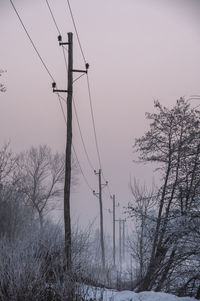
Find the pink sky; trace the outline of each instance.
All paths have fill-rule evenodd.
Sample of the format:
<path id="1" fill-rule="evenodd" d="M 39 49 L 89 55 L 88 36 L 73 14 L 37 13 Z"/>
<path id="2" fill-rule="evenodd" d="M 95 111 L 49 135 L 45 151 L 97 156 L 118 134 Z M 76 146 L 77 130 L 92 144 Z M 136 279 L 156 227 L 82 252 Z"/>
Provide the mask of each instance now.
<path id="1" fill-rule="evenodd" d="M 111 192 L 116 194 L 116 199 L 124 206 L 131 198 L 128 185 L 130 175 L 150 184 L 153 176 L 152 168 L 138 166 L 133 163 L 132 145 L 135 138 L 142 135 L 147 128 L 147 123 L 144 116 L 145 112 L 153 110 L 153 100 L 158 99 L 166 105 L 173 105 L 176 99 L 182 96 L 188 97 L 192 94 L 200 94 L 200 58 L 200 23 L 199 19 L 200 5 L 199 0 L 100 0 L 71 0 L 71 4 L 77 24 L 86 59 L 90 64 L 90 77 L 94 111 L 99 144 L 104 173 L 110 184 Z M 0 145 L 9 140 L 14 151 L 21 151 L 33 145 L 48 144 L 55 150 L 64 151 L 65 147 L 65 126 L 57 99 L 51 89 L 51 80 L 41 64 L 22 28 L 8 0 L 0 0 L 0 34 L 1 38 L 0 57 L 0 68 L 8 70 L 6 74 L 0 79 L 7 85 L 7 92 L 0 95 Z M 60 88 L 66 88 L 66 74 L 61 50 L 58 45 L 56 31 L 45 2 L 41 0 L 13 0 L 33 40 Z M 86 79 L 83 78 L 74 85 L 74 94 L 81 126 L 87 149 L 95 168 L 99 169 L 93 134 Z M 72 209 L 74 216 L 80 216 L 80 221 L 84 223 L 98 215 L 98 201 L 91 193 L 80 176 L 81 183 L 72 197 Z M 49 0 L 64 39 L 69 31 L 74 32 L 66 0 L 53 1 Z M 88 165 L 81 142 L 77 125 L 74 118 L 74 144 L 82 167 L 92 187 L 97 190 L 97 179 Z M 74 66 L 82 69 L 84 65 L 78 45 L 74 35 Z M 105 192 L 104 201 L 104 208 L 111 208 L 111 201 Z M 109 215 L 105 210 L 106 224 L 109 228 Z M 87 214 L 82 212 L 87 207 Z M 194 105 L 199 104 L 194 100 Z"/>

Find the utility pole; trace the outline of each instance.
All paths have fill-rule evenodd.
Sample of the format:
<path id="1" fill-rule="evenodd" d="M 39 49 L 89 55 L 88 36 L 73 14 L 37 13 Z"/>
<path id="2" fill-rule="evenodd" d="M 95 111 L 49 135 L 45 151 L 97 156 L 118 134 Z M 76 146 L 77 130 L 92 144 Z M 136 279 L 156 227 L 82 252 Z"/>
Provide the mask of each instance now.
<path id="1" fill-rule="evenodd" d="M 58 36 L 59 46 L 68 45 L 68 75 L 67 90 L 61 90 L 56 88 L 56 82 L 52 83 L 53 91 L 57 93 L 63 93 L 61 92 L 67 93 L 67 136 L 66 141 L 65 164 L 65 169 L 64 192 L 64 217 L 65 239 L 65 246 L 66 262 L 66 266 L 67 272 L 70 272 L 72 267 L 71 254 L 71 229 L 70 206 L 70 199 L 71 177 L 71 158 L 72 136 L 72 109 L 73 87 L 73 72 L 82 72 L 87 73 L 87 69 L 89 68 L 89 64 L 86 64 L 86 70 L 73 70 L 73 33 L 68 33 L 68 42 L 62 42 L 62 37 Z"/>
<path id="2" fill-rule="evenodd" d="M 125 257 L 125 224 L 126 220 L 121 218 L 118 220 L 114 220 L 118 222 L 119 222 L 119 254 L 120 270 L 120 274 L 121 276 L 122 268 L 122 258 L 124 261 Z"/>
<path id="3" fill-rule="evenodd" d="M 114 194 L 112 199 L 113 201 L 113 259 L 114 267 L 116 262 L 115 253 L 115 196 Z"/>
<path id="4" fill-rule="evenodd" d="M 115 195 L 113 195 L 114 196 L 111 196 L 112 201 L 113 199 L 113 209 L 111 212 L 110 208 L 109 210 L 110 214 L 112 211 L 113 214 L 113 264 L 115 267 L 116 263 L 116 238 L 115 223 L 117 220 L 115 218 L 116 214 L 115 212 L 116 206 L 117 208 L 120 204 L 118 202 L 117 206 L 115 200 Z"/>
<path id="5" fill-rule="evenodd" d="M 119 254 L 120 268 L 120 278 L 121 280 L 122 265 L 122 242 L 121 239 L 122 241 L 121 236 L 121 222 L 122 222 L 120 218 L 119 221 Z"/>
<path id="6" fill-rule="evenodd" d="M 67 92 L 68 90 L 67 103 L 67 133 L 66 150 L 65 167 L 65 171 L 64 194 L 64 215 L 65 237 L 65 247 L 66 257 L 67 271 L 71 271 L 71 231 L 70 208 L 70 198 L 71 176 L 71 157 L 72 135 L 72 106 L 73 84 L 73 35 L 72 33 L 68 33 L 68 85 Z"/>
<path id="7" fill-rule="evenodd" d="M 121 223 L 122 225 L 122 220 L 121 218 L 118 220 L 114 220 L 117 222 L 119 222 L 119 255 L 120 271 L 120 279 L 121 279 L 122 263 L 122 230 Z"/>
<path id="8" fill-rule="evenodd" d="M 122 233 L 123 240 L 122 238 L 123 243 L 122 241 L 123 249 L 122 247 L 123 252 L 122 250 L 123 258 L 124 261 L 125 259 L 125 225 L 126 219 L 122 220 L 122 227 L 123 235 Z"/>
<path id="9" fill-rule="evenodd" d="M 107 181 L 106 184 L 102 184 L 101 181 L 101 169 L 99 169 L 99 172 L 94 171 L 97 176 L 98 174 L 99 184 L 99 193 L 97 193 L 94 191 L 93 190 L 93 194 L 99 197 L 100 215 L 100 238 L 101 248 L 102 264 L 104 270 L 105 268 L 105 255 L 104 240 L 103 223 L 103 213 L 102 196 L 102 187 L 103 187 L 109 183 Z"/>

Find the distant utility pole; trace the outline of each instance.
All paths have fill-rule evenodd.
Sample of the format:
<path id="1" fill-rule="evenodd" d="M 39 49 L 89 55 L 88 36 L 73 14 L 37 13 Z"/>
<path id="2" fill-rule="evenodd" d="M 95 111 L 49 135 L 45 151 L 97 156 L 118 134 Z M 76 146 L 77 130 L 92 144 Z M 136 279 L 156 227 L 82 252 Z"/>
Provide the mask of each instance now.
<path id="1" fill-rule="evenodd" d="M 112 211 L 113 214 L 113 264 L 115 267 L 116 263 L 116 240 L 115 225 L 116 220 L 115 219 L 115 215 L 116 217 L 115 211 L 116 207 L 120 206 L 119 205 L 119 202 L 116 206 L 115 198 L 115 195 L 114 195 L 112 196 L 111 197 L 112 201 L 113 199 L 113 209 L 111 212 L 110 208 L 109 210 L 110 214 Z"/>
<path id="2" fill-rule="evenodd" d="M 73 34 L 68 32 L 68 42 L 62 42 L 62 37 L 58 36 L 59 46 L 68 45 L 68 77 L 67 90 L 60 90 L 56 88 L 56 84 L 55 82 L 52 84 L 53 92 L 60 93 L 64 92 L 68 93 L 67 100 L 67 137 L 66 142 L 65 165 L 65 169 L 64 192 L 64 216 L 65 238 L 65 243 L 66 263 L 66 267 L 68 272 L 70 272 L 72 267 L 71 256 L 71 230 L 70 207 L 70 199 L 71 177 L 71 158 L 72 136 L 72 108 L 73 86 L 73 72 L 83 72 L 87 73 L 88 66 L 90 65 L 86 64 L 86 70 L 73 70 Z"/>
<path id="3" fill-rule="evenodd" d="M 120 270 L 120 274 L 121 276 L 122 268 L 122 258 L 124 261 L 125 257 L 125 223 L 126 221 L 127 220 L 119 218 L 121 219 L 115 221 L 119 222 L 119 254 Z"/>
<path id="4" fill-rule="evenodd" d="M 121 279 L 122 264 L 122 236 L 121 238 L 122 234 L 121 227 L 122 220 L 120 219 L 118 220 L 116 220 L 114 221 L 119 222 L 119 257 L 120 271 L 120 277 Z"/>
<path id="5" fill-rule="evenodd" d="M 125 225 L 126 219 L 122 220 L 122 229 L 123 233 L 122 238 L 123 236 L 122 243 L 123 249 L 122 247 L 123 260 L 125 260 Z"/>
<path id="6" fill-rule="evenodd" d="M 104 270 L 105 268 L 105 255 L 104 240 L 103 223 L 103 213 L 102 196 L 102 188 L 109 183 L 107 182 L 104 184 L 102 184 L 101 179 L 101 169 L 99 169 L 99 172 L 94 171 L 97 176 L 98 174 L 99 184 L 99 191 L 97 194 L 94 190 L 93 193 L 93 194 L 99 197 L 100 215 L 100 238 L 101 246 L 102 264 Z"/>
<path id="7" fill-rule="evenodd" d="M 122 265 L 122 246 L 121 231 L 121 222 L 122 222 L 120 218 L 119 221 L 119 254 L 120 268 L 120 278 L 121 280 Z"/>
<path id="8" fill-rule="evenodd" d="M 113 261 L 114 267 L 116 262 L 115 253 L 116 255 L 115 251 L 116 253 L 115 248 L 115 196 L 114 194 L 112 198 L 113 202 Z"/>

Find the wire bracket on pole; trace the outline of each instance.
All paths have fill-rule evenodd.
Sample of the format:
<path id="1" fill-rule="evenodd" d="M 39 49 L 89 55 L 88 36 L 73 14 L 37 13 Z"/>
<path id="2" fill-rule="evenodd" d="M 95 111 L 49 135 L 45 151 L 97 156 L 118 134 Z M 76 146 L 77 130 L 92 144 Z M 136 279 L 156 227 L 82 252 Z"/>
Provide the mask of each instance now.
<path id="1" fill-rule="evenodd" d="M 87 62 L 85 65 L 86 70 L 80 70 L 76 69 L 70 70 L 73 72 L 86 73 L 87 74 L 88 73 L 89 65 Z M 62 42 L 62 37 L 60 34 L 58 37 L 59 45 L 61 46 L 65 45 L 69 45 L 69 42 Z"/>
<path id="2" fill-rule="evenodd" d="M 62 42 L 62 37 L 60 34 L 58 37 L 59 44 L 60 46 L 65 45 L 69 45 L 69 42 Z"/>
<path id="3" fill-rule="evenodd" d="M 97 197 L 99 197 L 99 193 L 95 192 L 95 190 L 93 190 L 93 195 Z"/>
<path id="4" fill-rule="evenodd" d="M 63 93 L 67 93 L 70 91 L 66 90 L 56 89 L 56 84 L 54 81 L 52 84 L 53 92 L 56 92 L 59 93 L 57 92 L 61 93 L 59 92 Z"/>
<path id="5" fill-rule="evenodd" d="M 108 181 L 104 182 L 106 183 L 101 184 L 102 189 L 103 188 L 108 185 Z M 94 171 L 95 175 L 100 175 L 98 174 L 102 172 L 101 171 L 100 169 L 98 173 L 95 169 Z"/>
<path id="6" fill-rule="evenodd" d="M 88 73 L 89 65 L 87 62 L 85 65 L 86 70 L 81 70 L 73 69 L 72 72 L 85 73 L 87 74 Z"/>

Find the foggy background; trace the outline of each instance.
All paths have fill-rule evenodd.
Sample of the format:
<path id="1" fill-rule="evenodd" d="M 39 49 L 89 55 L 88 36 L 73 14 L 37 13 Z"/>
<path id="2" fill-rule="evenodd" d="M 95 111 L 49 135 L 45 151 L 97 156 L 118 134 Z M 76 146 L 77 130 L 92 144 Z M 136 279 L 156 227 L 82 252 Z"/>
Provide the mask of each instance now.
<path id="1" fill-rule="evenodd" d="M 200 29 L 199 24 L 200 2 L 196 0 L 100 0 L 73 0 L 71 3 L 85 56 L 90 66 L 89 73 L 95 120 L 103 172 L 109 183 L 111 193 L 116 195 L 116 201 L 121 203 L 119 214 L 131 199 L 129 184 L 130 178 L 136 178 L 150 186 L 156 175 L 151 167 L 138 165 L 132 162 L 136 157 L 132 150 L 134 139 L 141 136 L 148 127 L 145 117 L 145 111 L 153 111 L 153 100 L 157 99 L 163 104 L 171 107 L 180 96 L 188 97 L 193 94 L 200 94 L 200 58 Z M 0 79 L 7 87 L 6 93 L 0 93 L 0 145 L 9 140 L 13 151 L 18 152 L 40 144 L 48 144 L 53 150 L 61 152 L 65 151 L 66 128 L 57 97 L 52 93 L 51 80 L 38 58 L 8 0 L 0 0 L 0 69 L 8 70 Z M 62 51 L 57 42 L 57 33 L 45 1 L 39 0 L 13 1 L 37 48 L 48 67 L 60 89 L 66 89 L 67 80 Z M 86 77 L 82 77 L 74 86 L 74 95 L 80 123 L 88 153 L 95 168 L 99 169 L 92 124 L 87 87 Z M 99 203 L 88 188 L 80 173 L 80 182 L 71 198 L 72 220 L 79 218 L 81 224 L 85 225 L 99 215 Z M 89 166 L 83 149 L 75 117 L 73 123 L 73 142 L 82 168 L 92 188 L 98 192 L 98 179 Z M 50 2 L 64 41 L 68 32 L 74 32 L 66 0 L 58 0 Z M 104 211 L 107 229 L 111 227 L 111 216 L 107 210 L 112 207 L 112 202 L 105 187 L 103 197 Z M 74 68 L 84 69 L 84 62 L 74 33 Z M 62 217 L 62 211 L 58 210 L 53 213 L 56 221 Z M 198 105 L 198 101 L 193 101 L 194 106 Z"/>

